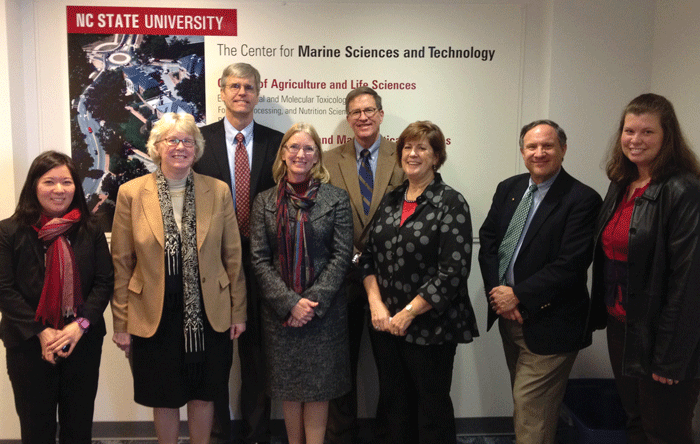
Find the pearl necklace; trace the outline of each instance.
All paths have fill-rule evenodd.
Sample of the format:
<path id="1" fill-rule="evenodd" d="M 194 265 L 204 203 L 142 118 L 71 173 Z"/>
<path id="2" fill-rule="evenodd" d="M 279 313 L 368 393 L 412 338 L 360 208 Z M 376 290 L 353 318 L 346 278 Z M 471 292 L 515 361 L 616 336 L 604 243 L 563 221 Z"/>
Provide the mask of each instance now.
<path id="1" fill-rule="evenodd" d="M 416 200 L 410 200 L 407 198 L 407 194 L 408 188 L 405 190 L 404 197 L 404 201 L 408 203 L 415 203 L 417 202 L 417 198 Z"/>

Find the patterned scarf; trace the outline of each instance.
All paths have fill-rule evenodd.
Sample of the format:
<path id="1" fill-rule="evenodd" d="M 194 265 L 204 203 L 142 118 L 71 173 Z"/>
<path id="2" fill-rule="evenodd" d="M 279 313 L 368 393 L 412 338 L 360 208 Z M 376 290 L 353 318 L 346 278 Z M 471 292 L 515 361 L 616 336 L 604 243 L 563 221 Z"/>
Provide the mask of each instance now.
<path id="1" fill-rule="evenodd" d="M 46 266 L 44 284 L 34 320 L 57 329 L 62 329 L 65 324 L 64 318 L 75 317 L 83 304 L 79 272 L 72 247 L 66 238 L 65 233 L 80 221 L 81 215 L 80 210 L 76 208 L 67 213 L 63 217 L 50 219 L 42 213 L 37 231 L 39 239 L 47 246 L 45 260 Z"/>
<path id="2" fill-rule="evenodd" d="M 193 173 L 190 172 L 186 182 L 185 195 L 182 218 L 182 237 L 174 217 L 168 182 L 159 167 L 156 172 L 156 182 L 163 221 L 165 240 L 165 259 L 166 275 L 178 274 L 181 259 L 184 304 L 183 308 L 185 348 L 185 353 L 201 353 L 204 349 L 204 330 L 202 312 L 196 232 L 196 211 Z"/>
<path id="3" fill-rule="evenodd" d="M 282 178 L 278 186 L 277 207 L 277 239 L 282 278 L 289 288 L 297 293 L 301 293 L 313 283 L 314 279 L 313 263 L 310 257 L 308 249 L 308 243 L 311 238 L 311 228 L 307 225 L 309 211 L 313 205 L 320 185 L 319 181 L 312 179 L 304 195 L 297 194 L 292 185 L 287 182 L 286 178 Z M 290 204 L 296 211 L 295 222 L 290 219 Z"/>

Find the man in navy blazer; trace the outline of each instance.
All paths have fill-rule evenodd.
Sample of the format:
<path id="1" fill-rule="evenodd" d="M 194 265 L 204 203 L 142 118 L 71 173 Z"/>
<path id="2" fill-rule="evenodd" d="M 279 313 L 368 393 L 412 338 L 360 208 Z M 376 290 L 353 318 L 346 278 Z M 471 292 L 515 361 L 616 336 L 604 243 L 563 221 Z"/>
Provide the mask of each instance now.
<path id="1" fill-rule="evenodd" d="M 556 123 L 548 120 L 538 120 L 523 127 L 520 134 L 520 151 L 529 173 L 511 177 L 498 185 L 490 210 L 479 232 L 480 244 L 479 261 L 488 300 L 488 330 L 498 318 L 506 360 L 511 377 L 514 406 L 514 423 L 517 443 L 554 443 L 559 412 L 569 374 L 579 350 L 591 344 L 592 336 L 588 323 L 590 305 L 587 284 L 587 270 L 592 260 L 594 224 L 601 205 L 601 198 L 595 191 L 572 177 L 561 167 L 567 147 L 565 133 Z M 528 201 L 528 188 L 536 184 L 529 210 L 518 211 L 523 217 L 513 217 L 521 201 Z M 509 226 L 519 218 L 525 225 L 509 233 L 508 241 L 501 246 Z M 516 244 L 509 251 L 506 247 L 512 240 Z"/>
<path id="2" fill-rule="evenodd" d="M 244 63 L 236 63 L 225 68 L 220 80 L 220 94 L 226 108 L 225 119 L 200 128 L 205 141 L 204 155 L 193 167 L 196 172 L 217 178 L 227 183 L 231 189 L 236 206 L 235 152 L 238 132 L 243 134 L 243 140 L 248 156 L 250 171 L 249 178 L 248 208 L 252 208 L 252 201 L 258 193 L 274 186 L 272 168 L 283 134 L 253 121 L 254 109 L 258 102 L 261 82 L 259 72 L 251 65 Z M 258 287 L 251 269 L 249 234 L 242 231 L 241 238 L 244 271 L 247 289 L 247 328 L 238 340 L 241 374 L 241 404 L 242 426 L 241 441 L 248 443 L 270 441 L 270 399 L 265 393 L 265 372 L 260 313 L 261 300 L 258 296 Z M 227 441 L 231 435 L 228 392 L 215 403 L 215 416 L 221 438 Z"/>

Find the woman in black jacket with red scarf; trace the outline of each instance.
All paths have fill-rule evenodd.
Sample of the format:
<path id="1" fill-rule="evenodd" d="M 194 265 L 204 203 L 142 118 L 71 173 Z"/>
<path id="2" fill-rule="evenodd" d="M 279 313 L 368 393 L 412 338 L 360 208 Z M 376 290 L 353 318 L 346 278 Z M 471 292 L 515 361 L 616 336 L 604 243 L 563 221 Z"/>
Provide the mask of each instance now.
<path id="1" fill-rule="evenodd" d="M 593 280 L 593 325 L 600 328 L 607 324 L 608 349 L 619 393 L 628 416 L 627 431 L 629 443 L 692 443 L 692 418 L 700 387 L 700 323 L 697 318 L 700 308 L 700 165 L 683 138 L 672 104 L 664 97 L 653 94 L 644 94 L 631 101 L 623 113 L 607 167 L 607 174 L 612 181 L 598 220 Z"/>
<path id="2" fill-rule="evenodd" d="M 91 222 L 84 195 L 74 164 L 68 156 L 50 150 L 38 156 L 31 165 L 14 215 L 0 223 L 0 335 L 6 348 L 7 367 L 15 398 L 15 405 L 20 419 L 22 443 L 56 443 L 56 413 L 58 408 L 61 443 L 90 443 L 92 422 L 103 338 L 106 332 L 103 314 L 113 290 L 113 272 L 111 259 L 104 233 Z"/>

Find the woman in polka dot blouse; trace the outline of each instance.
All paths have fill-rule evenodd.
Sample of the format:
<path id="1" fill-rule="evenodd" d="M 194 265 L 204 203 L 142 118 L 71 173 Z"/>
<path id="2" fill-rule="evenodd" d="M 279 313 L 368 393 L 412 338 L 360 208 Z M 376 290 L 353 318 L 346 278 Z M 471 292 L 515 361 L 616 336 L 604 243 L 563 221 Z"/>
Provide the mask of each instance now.
<path id="1" fill-rule="evenodd" d="M 450 391 L 454 358 L 457 344 L 471 342 L 478 334 L 475 318 L 468 294 L 467 283 L 471 263 L 472 229 L 468 203 L 461 194 L 444 183 L 437 171 L 446 159 L 445 139 L 439 127 L 427 120 L 410 124 L 397 140 L 397 158 L 408 179 L 404 184 L 385 196 L 378 211 L 365 249 L 360 259 L 371 312 L 370 335 L 379 376 L 379 402 L 377 414 L 377 443 L 413 443 L 417 436 L 420 443 L 455 443 L 455 423 Z"/>

